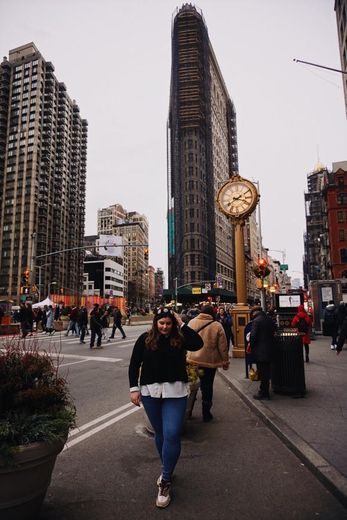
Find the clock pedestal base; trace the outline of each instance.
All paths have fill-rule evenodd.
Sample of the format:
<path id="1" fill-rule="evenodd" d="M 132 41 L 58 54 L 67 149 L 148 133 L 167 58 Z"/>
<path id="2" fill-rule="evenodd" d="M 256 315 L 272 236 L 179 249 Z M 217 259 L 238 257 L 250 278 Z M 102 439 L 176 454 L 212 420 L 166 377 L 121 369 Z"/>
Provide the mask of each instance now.
<path id="1" fill-rule="evenodd" d="M 244 331 L 245 327 L 250 320 L 250 310 L 249 306 L 242 303 L 238 303 L 233 307 L 232 311 L 233 323 L 234 341 L 234 345 L 232 351 L 232 358 L 245 358 L 245 344 Z"/>

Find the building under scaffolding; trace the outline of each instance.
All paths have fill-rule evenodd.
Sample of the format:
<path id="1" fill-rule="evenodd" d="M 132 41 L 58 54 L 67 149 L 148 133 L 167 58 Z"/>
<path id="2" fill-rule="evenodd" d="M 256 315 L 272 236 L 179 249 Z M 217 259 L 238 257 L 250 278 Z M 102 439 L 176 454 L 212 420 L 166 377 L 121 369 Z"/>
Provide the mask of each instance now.
<path id="1" fill-rule="evenodd" d="M 215 203 L 216 193 L 220 185 L 232 175 L 238 173 L 238 161 L 235 108 L 230 98 L 210 42 L 206 25 L 201 12 L 190 4 L 185 4 L 174 16 L 172 28 L 172 59 L 170 105 L 167 132 L 168 161 L 168 234 L 169 274 L 169 287 L 173 287 L 175 277 L 177 285 L 207 281 L 220 280 L 220 286 L 232 293 L 235 289 L 234 258 L 233 250 L 232 227 L 226 216 L 217 209 Z"/>

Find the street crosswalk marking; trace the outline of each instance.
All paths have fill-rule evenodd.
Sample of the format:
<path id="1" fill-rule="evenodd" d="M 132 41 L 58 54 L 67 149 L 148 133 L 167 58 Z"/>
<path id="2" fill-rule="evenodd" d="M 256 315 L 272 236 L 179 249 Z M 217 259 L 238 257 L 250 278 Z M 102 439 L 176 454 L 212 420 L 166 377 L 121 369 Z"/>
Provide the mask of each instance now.
<path id="1" fill-rule="evenodd" d="M 37 338 L 41 341 L 42 340 L 49 339 L 51 343 L 59 343 L 61 342 L 67 345 L 74 345 L 79 344 L 79 337 L 67 337 L 64 335 L 56 334 L 53 336 L 44 336 Z M 103 339 L 102 342 L 104 345 L 129 346 L 129 344 L 134 344 L 138 336 L 124 340 L 121 338 L 114 338 L 109 341 Z M 87 344 L 89 343 L 88 338 L 85 338 Z"/>
<path id="2" fill-rule="evenodd" d="M 123 409 L 131 406 L 132 408 L 126 411 L 104 423 L 83 434 L 72 440 L 68 440 L 64 447 L 64 451 L 101 431 L 106 428 L 118 422 L 129 415 L 140 410 L 142 407 L 137 407 L 129 403 L 128 404 L 104 415 L 87 424 L 80 427 L 79 429 L 77 428 L 70 433 L 69 438 L 73 435 L 78 434 L 82 429 L 86 429 L 92 425 L 92 424 L 96 424 L 109 416 L 116 414 Z"/>
<path id="3" fill-rule="evenodd" d="M 74 354 L 56 353 L 52 353 L 50 354 L 54 357 L 61 358 L 63 361 L 66 357 L 67 359 L 72 358 L 74 358 L 83 360 L 88 361 L 95 361 L 108 362 L 115 363 L 123 360 L 120 358 L 105 357 L 97 356 L 85 356 Z"/>
<path id="4" fill-rule="evenodd" d="M 89 428 L 90 427 L 95 425 L 111 417 L 128 408 L 129 408 L 133 407 L 133 403 L 129 402 L 124 405 L 120 406 L 120 407 L 109 412 L 83 425 L 72 430 L 69 434 L 69 438 Z"/>
<path id="5" fill-rule="evenodd" d="M 90 361 L 87 359 L 83 360 L 81 360 L 67 363 L 59 364 L 59 368 L 60 368 L 73 365 L 78 364 L 84 363 Z"/>

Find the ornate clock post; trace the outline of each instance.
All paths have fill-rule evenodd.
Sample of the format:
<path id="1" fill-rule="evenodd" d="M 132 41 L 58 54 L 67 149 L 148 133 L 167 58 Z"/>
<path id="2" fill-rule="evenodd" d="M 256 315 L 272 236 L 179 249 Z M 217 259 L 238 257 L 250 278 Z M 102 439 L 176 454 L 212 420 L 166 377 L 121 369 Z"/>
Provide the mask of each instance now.
<path id="1" fill-rule="evenodd" d="M 249 320 L 249 307 L 247 303 L 246 274 L 246 270 L 244 248 L 244 239 L 243 228 L 248 217 L 254 210 L 258 202 L 260 196 L 255 185 L 250 181 L 239 176 L 235 175 L 225 183 L 219 190 L 217 196 L 217 202 L 221 210 L 227 217 L 231 219 L 234 225 L 235 241 L 235 255 L 236 287 L 237 303 L 233 310 L 233 320 L 234 338 L 233 357 L 244 357 L 245 353 L 244 336 L 244 329 Z"/>

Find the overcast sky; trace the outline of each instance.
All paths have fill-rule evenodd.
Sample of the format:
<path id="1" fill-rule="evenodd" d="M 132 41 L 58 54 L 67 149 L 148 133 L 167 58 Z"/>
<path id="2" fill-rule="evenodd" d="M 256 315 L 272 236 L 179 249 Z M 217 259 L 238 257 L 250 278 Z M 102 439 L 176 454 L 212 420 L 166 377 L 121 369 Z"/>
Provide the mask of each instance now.
<path id="1" fill-rule="evenodd" d="M 86 224 L 85 234 L 96 234 L 97 209 L 120 202 L 128 211 L 137 211 L 148 216 L 150 227 L 150 263 L 167 271 L 166 204 L 166 123 L 168 111 L 171 57 L 171 26 L 173 12 L 183 4 L 168 0 L 0 0 L 1 29 L 0 34 L 0 47 L 3 57 L 11 49 L 33 41 L 45 59 L 54 63 L 56 79 L 65 83 L 70 97 L 77 100 L 83 118 L 89 122 Z M 272 255 L 282 261 L 282 255 L 270 250 L 286 250 L 286 262 L 293 277 L 301 277 L 305 221 L 304 192 L 307 186 L 307 174 L 313 170 L 318 160 L 331 169 L 332 162 L 347 160 L 346 137 L 346 122 L 341 75 L 294 63 L 294 58 L 340 68 L 334 0 L 201 0 L 194 4 L 202 10 L 214 50 L 229 92 L 235 104 L 237 116 L 240 175 L 260 182 L 263 245 L 269 248 Z"/>

